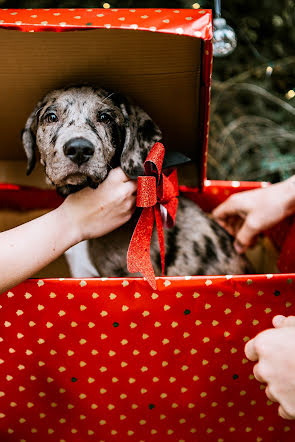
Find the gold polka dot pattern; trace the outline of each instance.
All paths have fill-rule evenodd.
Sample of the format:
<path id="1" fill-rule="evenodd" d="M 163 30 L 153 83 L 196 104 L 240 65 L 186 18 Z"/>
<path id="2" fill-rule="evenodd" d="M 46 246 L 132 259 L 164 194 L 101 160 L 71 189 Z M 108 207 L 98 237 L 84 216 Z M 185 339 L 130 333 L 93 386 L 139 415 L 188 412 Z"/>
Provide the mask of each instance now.
<path id="1" fill-rule="evenodd" d="M 136 440 L 151 438 L 192 441 L 198 440 L 235 442 L 239 439 L 276 441 L 284 433 L 284 442 L 292 441 L 295 427 L 291 422 L 287 424 L 277 416 L 277 405 L 266 399 L 263 385 L 255 381 L 252 373 L 253 365 L 245 357 L 243 350 L 245 342 L 261 330 L 271 325 L 270 311 L 289 314 L 293 291 L 293 279 L 280 274 L 269 278 L 265 276 L 252 276 L 250 286 L 246 277 L 210 277 L 211 285 L 204 277 L 178 278 L 159 278 L 157 294 L 142 279 L 129 279 L 126 285 L 122 279 L 87 280 L 82 288 L 80 280 L 43 280 L 41 285 L 31 280 L 2 295 L 1 305 L 3 315 L 0 344 L 2 381 L 0 395 L 0 433 L 2 440 L 48 441 L 57 434 L 59 439 L 69 442 L 94 437 L 98 440 L 126 440 L 132 437 Z"/>

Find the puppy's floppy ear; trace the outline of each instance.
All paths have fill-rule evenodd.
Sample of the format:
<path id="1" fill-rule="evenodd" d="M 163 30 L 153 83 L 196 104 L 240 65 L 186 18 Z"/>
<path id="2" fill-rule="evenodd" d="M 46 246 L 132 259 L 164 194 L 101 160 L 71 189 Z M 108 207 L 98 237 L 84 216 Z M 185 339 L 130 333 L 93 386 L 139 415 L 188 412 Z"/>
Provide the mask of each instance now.
<path id="1" fill-rule="evenodd" d="M 162 134 L 158 126 L 153 121 L 146 112 L 137 106 L 131 105 L 130 104 L 128 118 L 129 116 L 129 124 L 126 128 L 125 142 L 124 144 L 120 162 L 121 163 L 121 167 L 126 174 L 132 178 L 135 178 L 140 175 L 144 175 L 144 170 L 143 165 L 149 152 L 155 143 L 161 140 Z"/>
<path id="2" fill-rule="evenodd" d="M 110 98 L 117 107 L 119 107 L 124 117 L 125 123 L 125 137 L 122 149 L 120 153 L 120 157 L 118 162 L 123 170 L 129 177 L 134 178 L 144 173 L 143 164 L 149 152 L 155 143 L 161 140 L 162 136 L 161 132 L 157 125 L 152 120 L 147 113 L 137 106 L 130 103 L 127 98 L 115 92 Z"/>
<path id="3" fill-rule="evenodd" d="M 34 168 L 36 161 L 36 136 L 38 121 L 38 117 L 39 113 L 42 109 L 45 103 L 39 102 L 36 107 L 27 120 L 24 128 L 21 135 L 23 145 L 27 158 L 27 169 L 26 174 L 29 175 Z"/>

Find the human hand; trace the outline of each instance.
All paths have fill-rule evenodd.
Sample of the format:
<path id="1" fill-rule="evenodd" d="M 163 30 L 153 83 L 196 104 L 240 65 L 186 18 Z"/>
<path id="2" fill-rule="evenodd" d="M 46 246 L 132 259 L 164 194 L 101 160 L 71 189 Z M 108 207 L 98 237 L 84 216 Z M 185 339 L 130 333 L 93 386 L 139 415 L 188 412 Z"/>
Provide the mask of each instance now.
<path id="1" fill-rule="evenodd" d="M 97 189 L 85 188 L 76 193 L 69 195 L 60 207 L 69 221 L 69 225 L 75 229 L 75 243 L 83 240 L 102 236 L 114 230 L 128 221 L 131 217 L 135 209 L 137 183 L 127 177 L 121 168 L 111 170 L 105 181 L 100 184 Z"/>
<path id="2" fill-rule="evenodd" d="M 295 316 L 285 317 L 280 315 L 273 318 L 274 329 L 269 329 L 262 332 L 246 344 L 245 351 L 247 358 L 253 361 L 258 361 L 253 370 L 255 376 L 258 381 L 268 383 L 265 392 L 267 396 L 271 401 L 280 403 L 278 411 L 280 416 L 286 419 L 295 419 Z"/>
<path id="3" fill-rule="evenodd" d="M 232 195 L 223 203 L 218 206 L 213 212 L 213 216 L 221 226 L 227 230 L 231 235 L 235 236 L 234 246 L 238 253 L 244 253 L 249 246 L 253 245 L 258 234 L 273 226 L 295 211 L 294 200 L 295 195 L 294 176 L 290 179 L 264 188 L 237 193 Z"/>

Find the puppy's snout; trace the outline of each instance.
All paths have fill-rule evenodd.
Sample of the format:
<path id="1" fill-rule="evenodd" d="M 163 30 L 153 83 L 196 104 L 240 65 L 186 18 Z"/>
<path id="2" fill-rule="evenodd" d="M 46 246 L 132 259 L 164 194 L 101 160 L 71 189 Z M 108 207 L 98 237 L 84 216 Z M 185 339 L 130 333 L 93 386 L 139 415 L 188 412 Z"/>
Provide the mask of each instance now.
<path id="1" fill-rule="evenodd" d="M 74 138 L 69 140 L 63 147 L 64 153 L 68 158 L 79 166 L 87 161 L 93 156 L 94 152 L 94 146 L 90 141 L 86 139 L 81 137 L 82 138 Z"/>

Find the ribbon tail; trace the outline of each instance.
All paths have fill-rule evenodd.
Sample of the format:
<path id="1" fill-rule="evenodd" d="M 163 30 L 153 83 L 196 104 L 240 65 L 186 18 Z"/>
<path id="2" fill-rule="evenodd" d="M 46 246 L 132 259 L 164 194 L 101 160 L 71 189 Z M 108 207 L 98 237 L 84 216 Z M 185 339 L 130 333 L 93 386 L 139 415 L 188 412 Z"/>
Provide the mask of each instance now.
<path id="1" fill-rule="evenodd" d="M 143 275 L 154 290 L 156 290 L 157 286 L 153 268 L 150 258 L 150 245 L 154 222 L 154 211 L 152 206 L 147 208 L 144 208 L 133 233 L 129 246 L 127 254 L 127 265 L 128 271 L 132 273 L 139 272 Z"/>
<path id="2" fill-rule="evenodd" d="M 165 248 L 164 233 L 162 219 L 159 203 L 154 208 L 155 217 L 157 229 L 159 245 L 160 249 L 161 263 L 162 272 L 162 276 L 164 276 L 165 270 Z"/>

